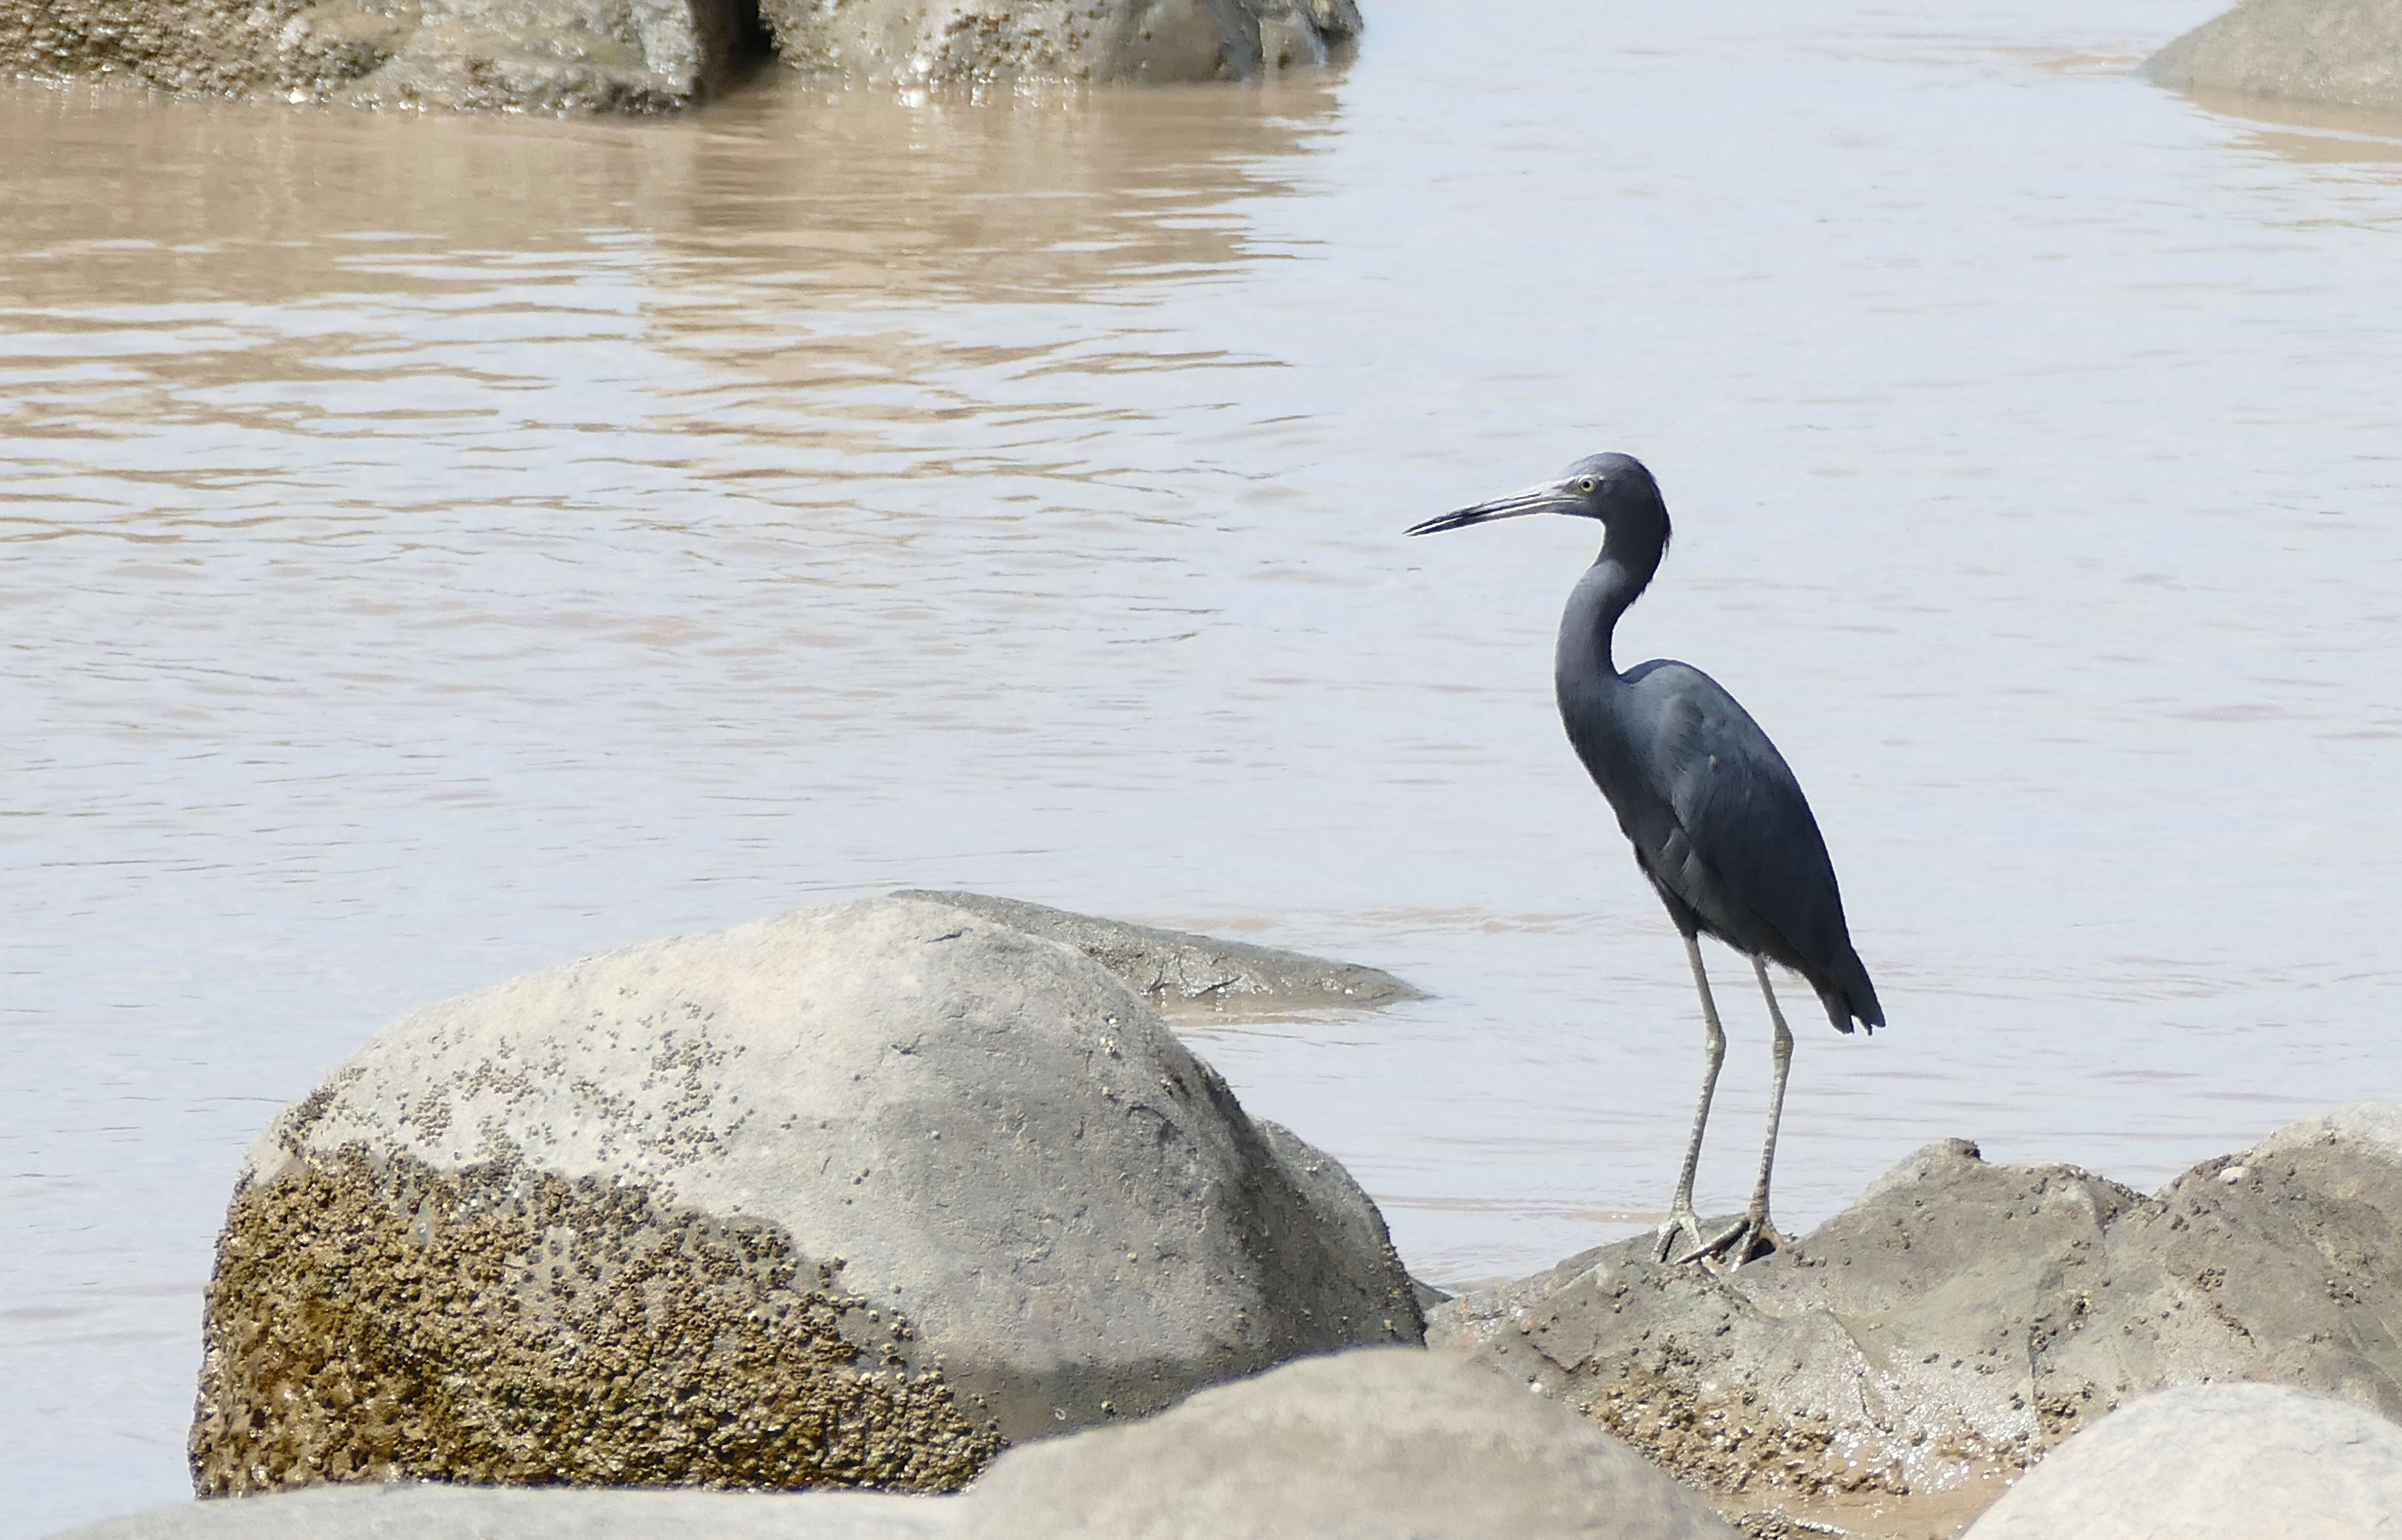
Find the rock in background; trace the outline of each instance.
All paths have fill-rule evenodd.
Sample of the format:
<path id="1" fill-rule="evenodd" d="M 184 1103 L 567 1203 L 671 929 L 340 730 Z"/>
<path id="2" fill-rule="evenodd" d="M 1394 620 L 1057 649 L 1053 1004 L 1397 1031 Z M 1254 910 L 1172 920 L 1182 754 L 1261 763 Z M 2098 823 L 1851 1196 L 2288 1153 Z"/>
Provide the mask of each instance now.
<path id="1" fill-rule="evenodd" d="M 2402 110 L 2402 0 L 2249 0 L 2173 41 L 2142 66 L 2140 73 L 2158 83 L 2180 89 L 2233 91 L 2311 103 Z"/>
<path id="2" fill-rule="evenodd" d="M 788 65 L 871 82 L 967 81 L 1024 77 L 1100 82 L 1246 79 L 1284 68 L 1325 63 L 1331 51 L 1357 37 L 1362 23 L 1354 0 L 761 0 L 761 10 Z"/>
<path id="3" fill-rule="evenodd" d="M 47 77 L 112 77 L 178 92 L 401 105 L 630 112 L 670 111 L 705 94 L 721 81 L 757 23 L 745 0 L 0 0 L 0 69 Z"/>
<path id="4" fill-rule="evenodd" d="M 2402 1108 L 2365 1105 L 2285 1128 L 2245 1154 L 2205 1162 L 2150 1198 L 2073 1167 L 1990 1165 L 1965 1141 L 1930 1146 L 1879 1180 L 1855 1204 L 1790 1248 L 1726 1276 L 1650 1262 L 1648 1238 L 1589 1252 L 1537 1277 L 1438 1305 L 1429 1314 L 1429 1343 L 1569 1402 L 1733 1509 L 1999 1490 L 2001 1482 L 2119 1403 L 2165 1386 L 2219 1380 L 2276 1381 L 2309 1387 L 2388 1417 L 2402 1417 Z"/>
<path id="5" fill-rule="evenodd" d="M 50 78 L 115 78 L 177 92 L 381 105 L 652 114 L 686 106 L 715 90 L 743 54 L 766 43 L 759 0 L 0 0 L 0 71 Z M 881 84 L 1032 78 L 1081 81 L 1183 81 L 1251 77 L 1291 67 L 1321 64 L 1361 28 L 1354 0 L 765 0 L 764 22 L 787 62 L 804 71 Z"/>
<path id="6" fill-rule="evenodd" d="M 415 1012 L 380 1033 L 264 1134 L 236 1189 L 208 1295 L 202 1382 L 190 1447 L 197 1490 L 218 1495 L 343 1478 L 949 1488 L 970 1478 L 1003 1443 L 1155 1409 L 1191 1390 L 1315 1351 L 1421 1338 L 1418 1306 L 1374 1208 L 1337 1165 L 1273 1124 L 1256 1123 L 1127 985 L 1079 952 L 946 904 L 893 897 L 631 947 Z"/>
<path id="7" fill-rule="evenodd" d="M 1100 918 L 1020 901 L 962 891 L 904 889 L 893 895 L 959 907 L 1019 930 L 1064 943 L 1094 960 L 1147 998 L 1165 1007 L 1241 1008 L 1248 1011 L 1375 1007 L 1424 997 L 1414 986 L 1382 970 L 1249 943 Z"/>

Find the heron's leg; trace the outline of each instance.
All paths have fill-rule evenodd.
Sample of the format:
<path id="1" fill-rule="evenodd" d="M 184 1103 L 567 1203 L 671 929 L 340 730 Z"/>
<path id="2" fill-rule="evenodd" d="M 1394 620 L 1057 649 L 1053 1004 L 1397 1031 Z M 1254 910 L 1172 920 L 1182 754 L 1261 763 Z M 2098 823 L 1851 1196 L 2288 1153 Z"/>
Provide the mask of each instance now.
<path id="1" fill-rule="evenodd" d="M 1696 936 L 1688 933 L 1684 938 L 1702 1009 L 1705 1031 L 1705 1066 L 1695 1116 L 1670 1214 L 1658 1231 L 1657 1258 L 1665 1260 L 1680 1233 L 1691 1246 L 1704 1245 L 1699 1219 L 1692 1207 L 1692 1193 L 1710 1107 L 1725 1052 L 1725 1039 Z"/>
<path id="2" fill-rule="evenodd" d="M 1792 1037 L 1774 995 L 1764 962 L 1755 956 L 1754 967 L 1774 1024 L 1773 1053 L 1774 1073 L 1760 1175 L 1750 1204 L 1743 1219 L 1721 1234 L 1701 1244 L 1680 1261 L 1724 1253 L 1735 1267 L 1779 1247 L 1782 1243 L 1772 1226 L 1769 1214 L 1771 1180 L 1792 1048 Z"/>

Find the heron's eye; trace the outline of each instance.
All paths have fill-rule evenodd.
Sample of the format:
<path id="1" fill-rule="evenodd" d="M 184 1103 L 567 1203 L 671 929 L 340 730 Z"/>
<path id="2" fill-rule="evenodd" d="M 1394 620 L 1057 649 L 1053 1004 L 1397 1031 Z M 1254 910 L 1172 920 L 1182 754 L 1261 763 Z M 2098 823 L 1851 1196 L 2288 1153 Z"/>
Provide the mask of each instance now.
<path id="1" fill-rule="evenodd" d="M 1590 494 L 1596 489 L 1596 482 L 1594 478 L 1588 476 L 1579 479 L 1578 488 L 1581 493 Z"/>

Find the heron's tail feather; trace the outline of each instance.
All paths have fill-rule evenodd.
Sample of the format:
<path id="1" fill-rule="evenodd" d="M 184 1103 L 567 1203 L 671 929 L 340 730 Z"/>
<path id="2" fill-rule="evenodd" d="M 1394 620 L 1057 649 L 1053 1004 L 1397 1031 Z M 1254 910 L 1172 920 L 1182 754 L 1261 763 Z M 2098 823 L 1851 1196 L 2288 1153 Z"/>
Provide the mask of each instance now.
<path id="1" fill-rule="evenodd" d="M 1885 1019 L 1874 987 L 1855 952 L 1846 956 L 1847 967 L 1839 970 L 1837 977 L 1818 993 L 1837 1031 L 1850 1034 L 1855 1018 L 1871 1036 L 1876 1028 L 1885 1024 Z"/>

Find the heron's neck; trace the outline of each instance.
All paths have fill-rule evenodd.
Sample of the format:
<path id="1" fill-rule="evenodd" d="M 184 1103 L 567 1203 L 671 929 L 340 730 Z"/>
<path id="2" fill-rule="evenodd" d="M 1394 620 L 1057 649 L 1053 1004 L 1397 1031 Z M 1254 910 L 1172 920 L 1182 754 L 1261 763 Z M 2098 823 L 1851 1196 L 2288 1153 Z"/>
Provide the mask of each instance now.
<path id="1" fill-rule="evenodd" d="M 1555 661 L 1555 676 L 1564 688 L 1571 681 L 1618 678 L 1612 655 L 1613 632 L 1619 618 L 1642 592 L 1650 573 L 1639 574 L 1607 548 L 1573 588 L 1562 621 Z"/>

